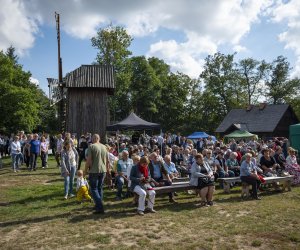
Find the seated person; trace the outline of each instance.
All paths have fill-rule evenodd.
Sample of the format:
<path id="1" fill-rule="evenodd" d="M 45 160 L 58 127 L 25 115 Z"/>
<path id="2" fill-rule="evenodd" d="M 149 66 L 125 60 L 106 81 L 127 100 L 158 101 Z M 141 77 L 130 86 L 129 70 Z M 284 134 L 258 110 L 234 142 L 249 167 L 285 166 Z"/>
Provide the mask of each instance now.
<path id="1" fill-rule="evenodd" d="M 211 149 L 209 149 L 205 150 L 207 151 L 203 150 L 204 151 L 206 155 L 205 154 L 204 161 L 208 164 L 210 168 L 213 172 L 215 179 L 219 178 L 218 177 L 218 174 L 216 170 L 215 159 L 214 157 Z"/>
<path id="2" fill-rule="evenodd" d="M 280 170 L 281 171 L 283 171 L 285 169 L 286 161 L 286 160 L 283 153 L 281 146 L 277 146 L 276 149 L 274 156 L 274 158 L 277 164 L 279 164 Z"/>
<path id="3" fill-rule="evenodd" d="M 127 150 L 123 150 L 121 155 L 121 159 L 118 160 L 117 165 L 117 170 L 116 183 L 117 189 L 116 200 L 121 200 L 122 198 L 122 189 L 125 182 L 128 183 L 128 176 L 127 169 L 132 167 L 133 163 L 132 159 L 129 158 L 129 154 Z"/>
<path id="4" fill-rule="evenodd" d="M 262 156 L 260 159 L 260 165 L 263 171 L 264 171 L 264 175 L 268 177 L 275 176 L 277 176 L 277 174 L 276 170 L 278 166 L 278 165 L 273 157 L 270 156 L 270 152 L 268 148 L 262 150 Z"/>
<path id="5" fill-rule="evenodd" d="M 224 153 L 221 149 L 218 153 L 218 154 L 215 159 L 215 163 L 216 169 L 218 176 L 218 178 L 233 177 L 235 176 L 235 174 L 232 170 L 228 170 L 228 168 L 226 164 L 226 161 L 224 157 Z M 221 188 L 223 188 L 223 182 L 221 182 L 220 185 Z"/>
<path id="6" fill-rule="evenodd" d="M 154 152 L 152 153 L 151 153 L 149 157 L 150 161 L 149 166 L 150 173 L 152 177 L 154 185 L 157 186 L 168 186 L 172 185 L 172 181 L 168 176 L 168 174 L 165 168 L 164 167 L 164 163 L 161 162 L 159 156 Z M 175 202 L 173 193 L 169 193 L 169 201 L 171 202 Z"/>
<path id="7" fill-rule="evenodd" d="M 207 206 L 205 205 L 212 206 L 213 204 L 213 194 L 215 189 L 214 184 L 214 177 L 213 172 L 208 164 L 204 161 L 203 156 L 202 154 L 197 154 L 195 157 L 195 161 L 192 166 L 191 169 L 191 174 L 190 185 L 196 187 L 201 190 L 200 191 L 201 201 L 201 206 Z"/>
<path id="8" fill-rule="evenodd" d="M 180 153 L 180 148 L 178 146 L 174 146 L 174 150 L 172 152 L 171 159 L 173 163 L 177 166 L 179 166 L 181 161 L 183 160 L 182 155 L 182 153 Z"/>
<path id="9" fill-rule="evenodd" d="M 260 196 L 259 198 L 257 192 L 259 188 L 261 183 L 260 178 L 257 173 L 256 169 L 252 161 L 251 160 L 252 155 L 250 153 L 246 153 L 246 157 L 245 161 L 242 162 L 240 170 L 240 177 L 242 182 L 245 182 L 251 185 L 252 185 L 252 198 L 259 200 L 260 200 Z"/>
<path id="10" fill-rule="evenodd" d="M 131 186 L 131 190 L 136 193 L 139 197 L 137 213 L 140 215 L 144 215 L 146 195 L 148 194 L 149 195 L 148 204 L 148 211 L 153 213 L 157 212 L 153 209 L 155 201 L 155 195 L 156 195 L 155 191 L 151 188 L 149 184 L 152 180 L 148 166 L 149 162 L 148 157 L 141 157 L 140 162 L 136 165 L 132 166 L 132 168 L 130 174 Z"/>
<path id="11" fill-rule="evenodd" d="M 189 149 L 184 149 L 182 156 L 182 161 L 180 163 L 179 169 L 183 177 L 184 176 L 185 176 L 189 174 L 189 171 L 191 166 L 189 162 L 190 154 L 190 153 Z"/>
<path id="12" fill-rule="evenodd" d="M 179 176 L 179 174 L 176 168 L 174 163 L 172 162 L 171 161 L 171 157 L 168 155 L 167 154 L 164 158 L 164 168 L 166 171 L 167 172 L 167 176 L 168 180 L 172 182 L 173 179 Z"/>
<path id="13" fill-rule="evenodd" d="M 293 184 L 297 185 L 298 184 L 300 183 L 300 167 L 298 163 L 297 162 L 296 151 L 294 148 L 290 147 L 288 147 L 288 155 L 286 159 L 287 165 L 286 164 L 286 169 L 289 173 L 290 174 L 294 176 L 293 180 Z"/>
<path id="14" fill-rule="evenodd" d="M 236 158 L 237 157 L 237 153 L 235 152 L 231 152 L 229 159 L 226 162 L 226 166 L 227 164 L 228 169 L 234 172 L 235 176 L 240 176 L 240 167 L 238 162 Z"/>

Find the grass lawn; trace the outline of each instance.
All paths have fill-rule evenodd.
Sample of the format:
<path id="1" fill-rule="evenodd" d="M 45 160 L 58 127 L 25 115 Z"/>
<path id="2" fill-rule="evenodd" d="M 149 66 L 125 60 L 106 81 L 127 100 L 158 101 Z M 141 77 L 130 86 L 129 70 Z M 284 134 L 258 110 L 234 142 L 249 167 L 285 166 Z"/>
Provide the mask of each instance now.
<path id="1" fill-rule="evenodd" d="M 39 168 L 36 172 L 29 172 L 23 167 L 20 173 L 12 173 L 10 166 L 10 159 L 3 159 L 4 165 L 0 172 L 0 249 L 74 249 L 78 248 L 85 249 L 200 249 L 300 249 L 300 187 L 294 187 L 291 192 L 277 193 L 269 191 L 261 194 L 262 201 L 240 199 L 240 187 L 235 188 L 231 194 L 223 194 L 221 189 L 217 189 L 214 198 L 216 204 L 212 207 L 197 208 L 200 199 L 186 193 L 179 193 L 176 204 L 169 204 L 167 196 L 157 196 L 155 207 L 157 214 L 147 214 L 143 217 L 137 216 L 135 207 L 131 205 L 132 198 L 114 202 L 115 192 L 104 189 L 105 210 L 108 212 L 104 215 L 93 215 L 91 203 L 78 204 L 75 198 L 63 200 L 63 180 L 55 163 L 53 157 L 49 157 L 49 169 L 40 169 L 40 160 L 38 164 Z"/>

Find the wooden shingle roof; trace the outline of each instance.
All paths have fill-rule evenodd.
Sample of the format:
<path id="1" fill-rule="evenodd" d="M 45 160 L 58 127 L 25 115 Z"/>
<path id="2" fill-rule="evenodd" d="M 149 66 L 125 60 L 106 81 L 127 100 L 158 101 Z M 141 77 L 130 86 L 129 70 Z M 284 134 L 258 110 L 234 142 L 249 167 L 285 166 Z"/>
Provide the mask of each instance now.
<path id="1" fill-rule="evenodd" d="M 89 65 L 88 65 L 83 65 L 81 66 L 75 70 L 67 74 L 64 80 L 65 80 L 66 86 L 68 88 L 79 88 L 84 87 L 99 88 L 103 88 L 112 90 L 116 88 L 115 87 L 114 70 L 112 66 Z"/>
<path id="2" fill-rule="evenodd" d="M 229 126 L 240 124 L 250 132 L 273 132 L 283 116 L 290 106 L 287 104 L 280 104 L 276 105 L 267 105 L 262 109 L 254 105 L 250 110 L 244 109 L 232 109 L 226 116 L 222 122 L 216 130 L 217 133 L 224 133 L 231 127 Z"/>

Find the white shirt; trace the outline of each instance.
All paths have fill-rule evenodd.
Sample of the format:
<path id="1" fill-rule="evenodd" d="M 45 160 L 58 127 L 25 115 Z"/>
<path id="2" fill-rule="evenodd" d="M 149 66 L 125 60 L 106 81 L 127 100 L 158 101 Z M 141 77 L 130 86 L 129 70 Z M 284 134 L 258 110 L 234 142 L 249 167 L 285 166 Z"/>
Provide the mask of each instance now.
<path id="1" fill-rule="evenodd" d="M 11 154 L 17 154 L 21 153 L 21 146 L 19 141 L 13 141 L 11 144 Z"/>
<path id="2" fill-rule="evenodd" d="M 56 149 L 57 153 L 61 153 L 61 152 L 63 148 L 63 144 L 64 140 L 63 139 L 59 139 L 57 140 Z"/>
<path id="3" fill-rule="evenodd" d="M 86 179 L 82 177 L 79 178 L 77 178 L 77 185 L 76 189 L 78 192 L 78 189 L 82 187 L 87 186 L 88 189 L 88 183 Z"/>
<path id="4" fill-rule="evenodd" d="M 162 146 L 164 139 L 162 136 L 158 136 L 157 138 L 157 142 L 160 146 L 161 144 Z"/>

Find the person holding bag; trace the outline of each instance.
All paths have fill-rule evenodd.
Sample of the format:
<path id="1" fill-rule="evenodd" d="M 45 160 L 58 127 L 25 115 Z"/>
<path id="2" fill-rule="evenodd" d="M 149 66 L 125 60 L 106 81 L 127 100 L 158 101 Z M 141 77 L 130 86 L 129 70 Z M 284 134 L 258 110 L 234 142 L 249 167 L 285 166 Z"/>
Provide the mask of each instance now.
<path id="1" fill-rule="evenodd" d="M 152 187 L 150 183 L 152 180 L 148 166 L 149 162 L 148 157 L 144 156 L 142 156 L 138 164 L 133 166 L 132 167 L 130 174 L 131 186 L 131 190 L 139 196 L 137 212 L 138 215 L 144 215 L 145 207 L 145 202 L 147 194 L 149 196 L 148 201 L 148 208 L 147 210 L 152 213 L 156 213 L 157 212 L 153 209 L 155 200 L 155 196 L 156 194 Z"/>
<path id="2" fill-rule="evenodd" d="M 209 165 L 204 161 L 203 156 L 202 154 L 196 154 L 194 163 L 192 165 L 191 170 L 191 174 L 190 185 L 195 187 L 200 190 L 201 203 L 199 204 L 202 206 L 212 206 L 213 204 L 213 194 L 215 189 L 214 184 L 214 177 L 213 172 Z"/>

